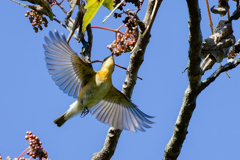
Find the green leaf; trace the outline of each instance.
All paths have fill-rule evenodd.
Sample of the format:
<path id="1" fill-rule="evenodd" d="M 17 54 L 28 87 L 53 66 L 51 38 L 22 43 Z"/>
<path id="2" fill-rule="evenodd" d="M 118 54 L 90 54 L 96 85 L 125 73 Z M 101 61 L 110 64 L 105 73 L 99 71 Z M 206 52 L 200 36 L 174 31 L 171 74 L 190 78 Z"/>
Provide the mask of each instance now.
<path id="1" fill-rule="evenodd" d="M 103 5 L 105 7 L 109 9 L 110 10 L 112 10 L 114 8 L 113 5 L 113 0 L 104 0 Z"/>

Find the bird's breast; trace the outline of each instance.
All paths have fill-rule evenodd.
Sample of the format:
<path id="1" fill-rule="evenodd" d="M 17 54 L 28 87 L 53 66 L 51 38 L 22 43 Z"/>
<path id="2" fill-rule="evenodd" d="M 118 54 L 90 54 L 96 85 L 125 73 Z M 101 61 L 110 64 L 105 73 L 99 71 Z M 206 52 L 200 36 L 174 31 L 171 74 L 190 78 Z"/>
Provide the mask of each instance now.
<path id="1" fill-rule="evenodd" d="M 96 82 L 97 84 L 106 83 L 106 81 L 110 80 L 111 78 L 110 74 L 109 76 L 109 71 L 107 70 L 103 70 L 105 71 L 98 71 L 96 75 Z"/>
<path id="2" fill-rule="evenodd" d="M 84 88 L 82 89 L 78 98 L 83 104 L 86 107 L 90 108 L 94 106 L 102 100 L 103 98 L 108 92 L 112 84 L 111 80 L 111 76 L 108 75 L 108 72 L 101 72 L 99 71 L 96 75 L 96 76 L 91 79 L 90 80 Z"/>

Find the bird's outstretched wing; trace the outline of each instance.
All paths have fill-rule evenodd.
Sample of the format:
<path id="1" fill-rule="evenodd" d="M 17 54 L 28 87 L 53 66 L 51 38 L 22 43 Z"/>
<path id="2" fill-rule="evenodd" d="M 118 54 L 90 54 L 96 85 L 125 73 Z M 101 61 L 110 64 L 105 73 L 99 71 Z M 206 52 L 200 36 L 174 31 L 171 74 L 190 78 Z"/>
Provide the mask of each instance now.
<path id="1" fill-rule="evenodd" d="M 45 49 L 45 53 L 47 66 L 49 73 L 56 84 L 63 92 L 68 94 L 70 96 L 74 96 L 72 97 L 77 98 L 81 88 L 88 82 L 90 78 L 96 74 L 96 72 L 85 63 L 70 47 L 66 42 L 66 38 L 63 34 L 62 39 L 61 39 L 58 33 L 59 32 L 55 32 L 56 39 L 54 36 L 51 31 L 49 34 L 52 41 L 50 41 L 46 36 L 45 39 L 47 45 L 43 45 L 44 49 Z"/>
<path id="2" fill-rule="evenodd" d="M 144 113 L 134 104 L 122 93 L 112 86 L 112 87 L 107 95 L 103 99 L 99 104 L 90 109 L 91 114 L 97 119 L 102 122 L 111 126 L 115 128 L 121 129 L 131 130 L 135 132 L 136 132 L 136 128 L 137 129 L 141 131 L 145 131 L 143 127 L 148 128 L 152 128 L 147 124 L 150 124 L 155 123 L 147 119 L 150 118 L 155 118 Z"/>

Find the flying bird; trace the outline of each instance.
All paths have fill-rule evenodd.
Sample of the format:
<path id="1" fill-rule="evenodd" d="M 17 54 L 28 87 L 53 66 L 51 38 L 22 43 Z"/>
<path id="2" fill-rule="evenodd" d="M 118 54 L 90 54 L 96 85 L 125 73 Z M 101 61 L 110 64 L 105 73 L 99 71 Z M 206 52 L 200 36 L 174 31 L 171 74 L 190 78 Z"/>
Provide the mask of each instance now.
<path id="1" fill-rule="evenodd" d="M 153 124 L 154 122 L 150 121 L 149 118 L 154 118 L 142 112 L 131 100 L 112 85 L 112 73 L 113 73 L 115 64 L 113 54 L 106 58 L 105 58 L 99 71 L 95 71 L 86 64 L 83 59 L 74 52 L 66 42 L 64 34 L 61 39 L 57 31 L 55 34 L 55 38 L 52 32 L 49 33 L 51 40 L 46 37 L 45 38 L 47 45 L 43 45 L 45 52 L 47 67 L 49 73 L 56 84 L 63 92 L 77 99 L 64 114 L 57 118 L 54 122 L 59 127 L 63 125 L 68 119 L 78 114 L 84 115 L 90 112 L 98 120 L 112 127 L 122 130 L 124 129 L 136 132 L 136 130 L 145 131 L 143 127 L 148 128 L 152 128 L 147 124 Z"/>

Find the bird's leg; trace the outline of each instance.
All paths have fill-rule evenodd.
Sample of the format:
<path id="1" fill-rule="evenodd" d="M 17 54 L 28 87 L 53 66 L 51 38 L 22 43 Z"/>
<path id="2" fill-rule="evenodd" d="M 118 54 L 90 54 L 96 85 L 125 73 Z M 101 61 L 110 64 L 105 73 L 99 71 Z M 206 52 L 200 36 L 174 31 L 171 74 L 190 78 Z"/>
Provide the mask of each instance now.
<path id="1" fill-rule="evenodd" d="M 83 111 L 80 116 L 82 118 L 86 116 L 89 112 L 89 109 L 88 108 L 84 106 L 82 102 L 80 102 L 81 106 L 83 107 Z"/>

